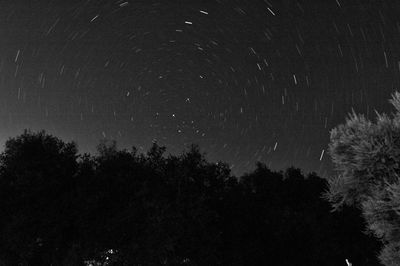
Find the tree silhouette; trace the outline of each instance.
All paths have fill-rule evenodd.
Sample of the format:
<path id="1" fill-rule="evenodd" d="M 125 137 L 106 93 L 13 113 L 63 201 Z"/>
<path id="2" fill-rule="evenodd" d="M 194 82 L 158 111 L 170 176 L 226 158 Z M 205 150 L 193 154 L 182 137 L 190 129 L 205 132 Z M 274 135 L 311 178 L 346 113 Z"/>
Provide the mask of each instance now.
<path id="1" fill-rule="evenodd" d="M 8 140 L 4 151 L 0 156 L 0 253 L 0 264 L 9 265 L 187 265 L 342 265 L 347 258 L 356 265 L 376 265 L 375 253 L 379 244 L 372 238 L 362 234 L 363 224 L 358 210 L 346 206 L 341 214 L 331 213 L 329 203 L 321 198 L 321 193 L 328 189 L 327 182 L 314 173 L 304 176 L 300 169 L 292 167 L 283 172 L 273 172 L 261 163 L 257 163 L 255 170 L 238 178 L 232 175 L 227 163 L 208 161 L 197 145 L 193 145 L 187 150 L 178 155 L 165 154 L 166 148 L 154 143 L 146 154 L 139 154 L 136 148 L 119 150 L 115 141 L 102 141 L 97 147 L 97 154 L 78 155 L 75 143 L 66 143 L 42 131 L 37 133 L 26 131 L 21 135 Z"/>
<path id="2" fill-rule="evenodd" d="M 305 178 L 300 170 L 292 167 L 283 172 L 272 172 L 263 163 L 258 163 L 255 171 L 241 177 L 239 184 L 226 196 L 223 217 L 225 221 L 224 228 L 225 265 L 268 265 L 276 263 L 278 265 L 342 265 L 347 257 L 351 257 L 351 261 L 358 265 L 377 265 L 374 254 L 379 244 L 373 239 L 362 234 L 363 223 L 357 210 L 348 207 L 341 215 L 329 213 L 329 203 L 321 199 L 321 194 L 327 187 L 326 182 L 312 173 Z"/>
<path id="3" fill-rule="evenodd" d="M 392 117 L 376 112 L 377 116 L 376 122 L 371 121 L 362 115 L 358 115 L 354 112 L 346 119 L 346 123 L 338 126 L 331 131 L 331 141 L 329 147 L 329 152 L 338 172 L 338 176 L 328 177 L 329 189 L 325 197 L 330 200 L 335 210 L 340 209 L 343 205 L 355 206 L 361 209 L 367 224 L 368 232 L 374 235 L 381 240 L 384 246 L 380 253 L 379 258 L 384 265 L 400 265 L 400 185 L 399 181 L 400 145 L 400 93 L 396 92 L 390 101 L 397 111 Z"/>
<path id="4" fill-rule="evenodd" d="M 4 152 L 0 156 L 0 186 L 2 220 L 1 225 L 2 246 L 1 251 L 3 260 L 9 265 L 16 265 L 20 262 L 24 265 L 49 265 L 56 262 L 60 264 L 67 255 L 68 251 L 73 247 L 74 227 L 73 216 L 69 215 L 73 211 L 72 198 L 73 200 L 72 188 L 75 182 L 74 175 L 77 169 L 77 151 L 75 143 L 66 143 L 43 132 L 33 133 L 26 130 L 23 134 L 15 138 L 9 139 L 6 143 Z"/>

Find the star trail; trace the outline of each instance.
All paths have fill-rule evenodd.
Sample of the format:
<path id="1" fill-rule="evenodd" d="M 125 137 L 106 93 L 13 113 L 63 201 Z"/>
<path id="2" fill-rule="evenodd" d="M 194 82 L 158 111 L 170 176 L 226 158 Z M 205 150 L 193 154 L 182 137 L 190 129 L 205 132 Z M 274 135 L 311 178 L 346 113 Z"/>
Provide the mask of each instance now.
<path id="1" fill-rule="evenodd" d="M 240 174 L 253 169 L 256 161 L 264 162 L 273 169 L 282 169 L 292 165 L 324 175 L 331 171 L 330 158 L 326 153 L 330 129 L 343 122 L 346 115 L 353 109 L 368 116 L 376 110 L 391 112 L 387 99 L 399 86 L 400 58 L 400 1 L 352 1 L 330 0 L 295 1 L 290 0 L 248 1 L 237 0 L 137 1 L 91 0 L 82 1 L 16 0 L 0 2 L 0 140 L 3 144 L 8 138 L 21 133 L 24 128 L 43 129 L 67 141 L 75 140 L 78 144 L 80 152 L 93 152 L 100 139 L 116 139 L 119 149 L 134 146 L 145 152 L 154 140 L 167 147 L 167 152 L 178 153 L 193 143 L 198 143 L 209 159 L 229 162 L 234 173 Z"/>

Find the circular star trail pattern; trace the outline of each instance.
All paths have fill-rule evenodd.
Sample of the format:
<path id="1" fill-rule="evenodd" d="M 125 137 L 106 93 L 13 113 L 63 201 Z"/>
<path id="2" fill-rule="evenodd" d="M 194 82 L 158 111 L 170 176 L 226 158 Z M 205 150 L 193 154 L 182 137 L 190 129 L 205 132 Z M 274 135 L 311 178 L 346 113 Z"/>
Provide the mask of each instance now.
<path id="1" fill-rule="evenodd" d="M 89 1 L 15 1 L 0 2 L 0 104 L 1 141 L 21 133 L 24 128 L 43 129 L 67 141 L 74 140 L 78 143 L 80 152 L 93 152 L 100 139 L 115 139 L 120 148 L 138 147 L 144 153 L 154 140 L 166 146 L 168 152 L 177 153 L 196 142 L 212 161 L 227 161 L 236 175 L 252 170 L 256 161 L 264 162 L 273 169 L 282 169 L 292 165 L 324 175 L 332 169 L 326 152 L 330 129 L 340 123 L 351 109 L 372 116 L 374 109 L 391 112 L 387 99 L 399 86 L 400 56 L 400 4 L 395 1 L 372 1 L 314 0 L 310 1 L 274 0 L 140 1 Z"/>

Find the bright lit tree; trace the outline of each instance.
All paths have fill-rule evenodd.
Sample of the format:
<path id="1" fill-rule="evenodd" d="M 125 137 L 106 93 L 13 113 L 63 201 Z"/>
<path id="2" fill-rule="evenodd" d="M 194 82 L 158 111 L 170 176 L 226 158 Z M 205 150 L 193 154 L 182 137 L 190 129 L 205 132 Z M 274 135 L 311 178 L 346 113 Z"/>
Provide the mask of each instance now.
<path id="1" fill-rule="evenodd" d="M 338 210 L 344 205 L 355 206 L 361 209 L 367 224 L 367 232 L 373 234 L 383 242 L 383 248 L 379 255 L 381 263 L 388 266 L 400 265 L 400 184 L 399 180 L 400 168 L 400 93 L 396 92 L 390 101 L 397 111 L 391 115 L 377 113 L 376 121 L 371 121 L 363 115 L 358 115 L 354 111 L 350 114 L 345 123 L 338 126 L 331 131 L 329 150 L 338 175 L 327 177 L 329 184 L 329 191 L 324 195 L 332 204 L 334 210 Z"/>

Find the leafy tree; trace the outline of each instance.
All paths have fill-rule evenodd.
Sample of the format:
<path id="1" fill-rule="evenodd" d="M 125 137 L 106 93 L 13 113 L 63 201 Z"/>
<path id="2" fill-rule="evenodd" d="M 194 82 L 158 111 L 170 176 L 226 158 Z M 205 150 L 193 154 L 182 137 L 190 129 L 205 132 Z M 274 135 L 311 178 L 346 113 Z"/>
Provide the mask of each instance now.
<path id="1" fill-rule="evenodd" d="M 339 125 L 331 131 L 331 139 L 329 147 L 329 152 L 339 175 L 328 177 L 329 189 L 325 197 L 330 200 L 335 210 L 341 209 L 344 205 L 355 206 L 361 210 L 367 223 L 367 231 L 381 240 L 384 246 L 380 253 L 379 258 L 383 265 L 400 265 L 400 186 L 399 177 L 400 169 L 399 165 L 400 161 L 400 93 L 396 92 L 390 101 L 397 111 L 390 116 L 376 112 L 377 118 L 375 122 L 371 121 L 362 115 L 358 115 L 353 111 L 346 120 L 345 124 Z"/>
<path id="2" fill-rule="evenodd" d="M 191 149 L 178 157 L 170 156 L 167 161 L 167 169 L 166 174 L 171 194 L 171 209 L 173 218 L 166 222 L 175 224 L 175 236 L 179 236 L 175 239 L 174 251 L 178 258 L 183 260 L 188 259 L 188 263 L 192 265 L 219 265 L 221 258 L 219 252 L 219 248 L 221 244 L 220 211 L 222 206 L 223 194 L 225 187 L 225 183 L 231 179 L 229 167 L 223 163 L 210 163 L 206 161 L 205 155 L 201 153 L 198 146 L 192 144 Z"/>
<path id="3" fill-rule="evenodd" d="M 125 150 L 118 151 L 115 144 L 101 143 L 98 147 L 98 156 L 86 157 L 82 162 L 78 188 L 81 205 L 79 223 L 82 227 L 81 232 L 84 237 L 85 257 L 110 265 L 112 259 L 118 265 L 178 265 L 182 264 L 197 265 L 217 265 L 219 241 L 218 213 L 225 180 L 230 179 L 230 171 L 225 163 L 214 164 L 207 162 L 197 146 L 192 146 L 190 150 L 178 156 L 164 157 L 165 148 L 154 143 L 146 155 L 136 155 L 136 148 L 130 153 Z M 113 250 L 115 254 L 108 254 L 107 250 Z M 108 261 L 103 260 L 107 257 Z"/>
<path id="4" fill-rule="evenodd" d="M 94 156 L 86 155 L 81 161 L 77 188 L 80 205 L 79 213 L 82 213 L 78 219 L 83 243 L 85 259 L 104 263 L 104 265 L 125 265 L 128 253 L 134 260 L 129 265 L 139 264 L 146 253 L 143 249 L 143 243 L 145 243 L 145 229 L 147 225 L 145 180 L 147 173 L 141 158 L 137 156 L 135 148 L 130 153 L 126 150 L 118 150 L 115 142 L 101 142 L 97 148 L 98 154 Z"/>
<path id="5" fill-rule="evenodd" d="M 65 258 L 72 259 L 68 254 L 74 247 L 75 231 L 73 217 L 70 215 L 74 208 L 72 201 L 74 195 L 71 192 L 75 182 L 74 175 L 77 169 L 77 149 L 75 143 L 66 143 L 42 131 L 35 133 L 25 130 L 23 134 L 6 142 L 4 151 L 0 156 L 0 190 L 1 204 L 0 208 L 2 217 L 0 232 L 2 237 L 1 258 L 9 265 L 49 265 L 56 262 L 60 264 Z"/>
<path id="6" fill-rule="evenodd" d="M 241 177 L 239 184 L 225 195 L 224 206 L 222 215 L 224 222 L 223 228 L 224 250 L 224 265 L 268 265 L 272 264 L 283 265 L 342 265 L 348 257 L 356 265 L 376 265 L 374 254 L 378 244 L 375 240 L 362 234 L 363 224 L 358 211 L 352 208 L 346 208 L 345 212 L 339 215 L 330 213 L 330 204 L 321 198 L 321 194 L 327 187 L 327 183 L 313 173 L 305 177 L 299 169 L 291 167 L 284 172 L 273 172 L 262 163 L 258 163 L 256 170 Z"/>
<path id="7" fill-rule="evenodd" d="M 0 265 L 94 265 L 98 266 L 127 265 L 266 265 L 274 263 L 280 265 L 340 265 L 347 258 L 356 265 L 376 265 L 374 252 L 377 248 L 376 241 L 361 233 L 363 227 L 359 211 L 345 206 L 343 214 L 331 213 L 329 203 L 321 199 L 320 194 L 327 189 L 327 183 L 313 173 L 305 177 L 300 169 L 292 167 L 283 172 L 273 172 L 260 162 L 255 170 L 238 178 L 232 176 L 228 165 L 221 162 L 216 163 L 208 162 L 198 146 L 194 145 L 180 155 L 165 155 L 166 148 L 154 143 L 146 154 L 138 154 L 134 146 L 130 151 L 117 149 L 116 142 L 103 141 L 98 146 L 96 155 L 85 154 L 77 155 L 76 144 L 66 143 L 42 131 L 37 133 L 26 131 L 22 135 L 7 141 L 5 150 L 0 156 Z"/>

